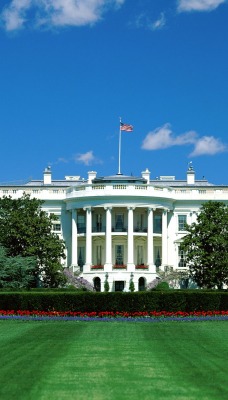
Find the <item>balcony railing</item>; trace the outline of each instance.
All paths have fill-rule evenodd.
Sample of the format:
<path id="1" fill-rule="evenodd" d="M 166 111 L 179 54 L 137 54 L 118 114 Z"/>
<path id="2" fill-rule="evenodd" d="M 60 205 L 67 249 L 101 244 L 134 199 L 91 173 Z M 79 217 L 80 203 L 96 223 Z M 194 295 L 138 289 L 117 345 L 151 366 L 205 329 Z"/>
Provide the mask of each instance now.
<path id="1" fill-rule="evenodd" d="M 134 228 L 134 232 L 146 233 L 147 231 L 147 227 L 138 227 L 138 226 Z"/>
<path id="2" fill-rule="evenodd" d="M 103 232 L 103 234 L 106 230 L 106 227 L 104 226 L 93 226 L 92 229 L 93 234 L 95 232 L 100 233 L 98 232 Z"/>
<path id="3" fill-rule="evenodd" d="M 127 227 L 117 227 L 119 228 L 115 227 L 112 227 L 112 232 L 127 232 Z"/>
<path id="4" fill-rule="evenodd" d="M 79 226 L 77 227 L 77 231 L 80 235 L 80 233 L 86 233 L 86 226 Z"/>

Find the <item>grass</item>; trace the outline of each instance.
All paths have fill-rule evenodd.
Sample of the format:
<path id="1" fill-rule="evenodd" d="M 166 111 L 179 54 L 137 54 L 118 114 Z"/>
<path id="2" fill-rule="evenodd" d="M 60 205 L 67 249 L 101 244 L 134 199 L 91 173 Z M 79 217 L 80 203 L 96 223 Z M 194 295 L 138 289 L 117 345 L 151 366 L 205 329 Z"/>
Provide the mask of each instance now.
<path id="1" fill-rule="evenodd" d="M 179 322 L 146 323 L 90 322 L 59 322 L 17 321 L 0 321 L 0 358 L 1 362 L 0 385 L 0 398 L 4 400 L 73 400 L 117 400 L 128 399 L 132 400 L 161 399 L 219 400 L 228 398 L 227 376 L 228 372 L 228 322 L 193 322 L 189 323 Z"/>

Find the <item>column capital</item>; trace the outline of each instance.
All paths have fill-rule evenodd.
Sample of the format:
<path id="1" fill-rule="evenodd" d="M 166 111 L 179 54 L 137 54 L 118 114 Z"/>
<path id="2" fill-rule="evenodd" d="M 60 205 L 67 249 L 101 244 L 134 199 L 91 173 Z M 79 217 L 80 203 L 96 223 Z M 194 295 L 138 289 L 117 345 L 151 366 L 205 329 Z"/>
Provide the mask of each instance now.
<path id="1" fill-rule="evenodd" d="M 135 210 L 135 207 L 133 206 L 129 206 L 128 205 L 127 210 Z"/>
<path id="2" fill-rule="evenodd" d="M 106 206 L 103 208 L 107 211 L 108 210 L 112 210 L 113 207 L 111 206 Z"/>
<path id="3" fill-rule="evenodd" d="M 83 207 L 83 210 L 86 211 L 91 211 L 92 209 L 92 207 L 91 206 L 90 206 Z"/>

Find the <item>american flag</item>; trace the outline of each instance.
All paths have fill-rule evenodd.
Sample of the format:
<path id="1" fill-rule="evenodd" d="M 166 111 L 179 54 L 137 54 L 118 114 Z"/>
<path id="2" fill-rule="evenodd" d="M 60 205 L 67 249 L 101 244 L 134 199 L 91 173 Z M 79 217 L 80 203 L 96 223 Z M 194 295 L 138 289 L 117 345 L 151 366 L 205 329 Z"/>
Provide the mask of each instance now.
<path id="1" fill-rule="evenodd" d="M 121 131 L 123 131 L 132 132 L 133 130 L 133 126 L 128 124 L 122 123 L 121 121 L 120 126 Z"/>

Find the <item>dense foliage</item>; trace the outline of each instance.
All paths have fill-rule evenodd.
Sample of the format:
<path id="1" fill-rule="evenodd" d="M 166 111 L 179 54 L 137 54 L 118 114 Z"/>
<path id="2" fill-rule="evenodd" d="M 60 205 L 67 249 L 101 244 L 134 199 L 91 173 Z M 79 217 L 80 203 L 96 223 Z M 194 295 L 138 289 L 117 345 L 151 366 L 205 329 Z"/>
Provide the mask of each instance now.
<path id="1" fill-rule="evenodd" d="M 184 311 L 188 312 L 193 311 L 228 310 L 228 291 L 182 290 L 173 290 L 125 293 L 119 292 L 85 292 L 53 290 L 41 291 L 36 290 L 24 292 L 0 292 L 0 309 L 5 310 L 15 310 L 66 311 L 91 312 L 112 312 L 140 312 L 163 311 L 171 312 Z"/>
<path id="2" fill-rule="evenodd" d="M 186 226 L 188 233 L 183 240 L 182 246 L 186 253 L 186 261 L 190 270 L 190 274 L 199 287 L 206 288 L 222 288 L 224 284 L 228 284 L 228 206 L 221 202 L 216 202 L 209 201 L 203 205 L 197 218 L 197 222 Z"/>
<path id="3" fill-rule="evenodd" d="M 53 214 L 49 215 L 41 209 L 43 202 L 28 195 L 24 194 L 21 198 L 13 199 L 9 196 L 0 199 L 0 244 L 7 249 L 7 255 L 11 257 L 35 257 L 36 261 L 36 267 L 33 273 L 33 287 L 37 284 L 42 276 L 42 282 L 44 286 L 57 287 L 60 283 L 65 282 L 65 278 L 62 272 L 63 268 L 61 264 L 61 259 L 65 258 L 64 250 L 65 246 L 63 241 L 57 235 L 52 232 L 52 226 L 53 222 L 57 217 Z"/>
<path id="4" fill-rule="evenodd" d="M 34 280 L 34 273 L 36 269 L 37 262 L 35 257 L 24 257 L 18 256 L 12 257 L 8 257 L 5 249 L 0 246 L 0 288 L 9 288 L 14 289 L 29 288 Z"/>

